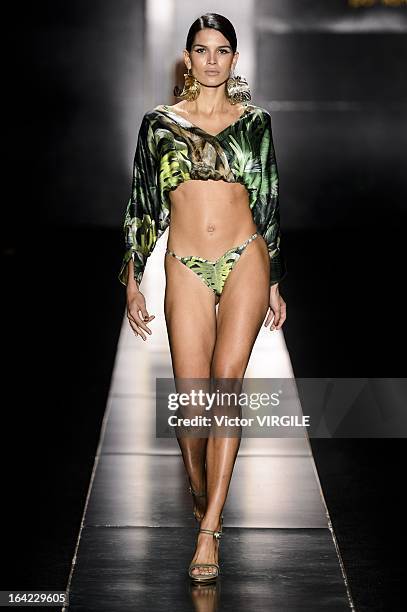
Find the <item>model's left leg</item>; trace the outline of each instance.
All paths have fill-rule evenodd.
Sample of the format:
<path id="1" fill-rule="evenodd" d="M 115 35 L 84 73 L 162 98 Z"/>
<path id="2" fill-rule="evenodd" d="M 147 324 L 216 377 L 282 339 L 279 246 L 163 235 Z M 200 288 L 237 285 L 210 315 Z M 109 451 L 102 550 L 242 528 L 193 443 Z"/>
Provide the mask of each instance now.
<path id="1" fill-rule="evenodd" d="M 255 341 L 268 310 L 270 289 L 269 276 L 269 258 L 266 245 L 263 238 L 259 236 L 248 244 L 228 276 L 221 295 L 218 308 L 216 341 L 211 366 L 211 378 L 222 384 L 222 378 L 243 379 Z M 221 513 L 226 500 L 235 461 L 240 444 L 240 437 L 219 437 L 219 431 L 217 436 L 211 436 L 208 440 L 206 452 L 207 484 L 207 509 L 201 523 L 202 528 L 214 530 L 218 528 Z M 193 563 L 217 561 L 217 543 L 209 534 L 199 534 Z M 232 381 L 223 381 L 229 392 Z M 193 573 L 205 573 L 203 566 Z M 239 394 L 238 383 L 234 390 Z M 211 567 L 206 572 L 212 572 Z"/>

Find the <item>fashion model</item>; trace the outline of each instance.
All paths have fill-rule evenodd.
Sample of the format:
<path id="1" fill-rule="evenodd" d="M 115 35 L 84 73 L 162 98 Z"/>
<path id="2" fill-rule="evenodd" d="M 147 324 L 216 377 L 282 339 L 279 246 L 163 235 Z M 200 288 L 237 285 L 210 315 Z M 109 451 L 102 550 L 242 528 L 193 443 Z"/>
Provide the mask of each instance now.
<path id="1" fill-rule="evenodd" d="M 241 380 L 244 376 L 254 343 L 263 323 L 272 330 L 280 329 L 286 319 L 286 305 L 279 291 L 279 283 L 287 272 L 281 246 L 278 194 L 278 175 L 271 128 L 271 115 L 267 110 L 250 103 L 251 95 L 246 80 L 233 74 L 239 56 L 235 30 L 229 19 L 214 13 L 208 13 L 197 19 L 188 32 L 184 60 L 187 70 L 183 91 L 175 87 L 174 94 L 182 100 L 173 106 L 160 105 L 145 113 L 140 126 L 134 162 L 132 190 L 124 221 L 126 249 L 119 275 L 120 280 L 127 288 L 127 315 L 132 330 L 145 341 L 152 332 L 148 325 L 155 317 L 149 313 L 140 285 L 147 260 L 161 234 L 169 227 L 166 255 L 164 262 L 166 281 L 164 309 L 175 379 L 224 379 Z M 196 520 L 199 524 L 196 546 L 188 573 L 193 581 L 206 582 L 215 580 L 220 573 L 218 557 L 219 539 L 222 533 L 222 514 L 241 437 L 225 436 L 190 437 L 177 436 L 190 485 Z"/>

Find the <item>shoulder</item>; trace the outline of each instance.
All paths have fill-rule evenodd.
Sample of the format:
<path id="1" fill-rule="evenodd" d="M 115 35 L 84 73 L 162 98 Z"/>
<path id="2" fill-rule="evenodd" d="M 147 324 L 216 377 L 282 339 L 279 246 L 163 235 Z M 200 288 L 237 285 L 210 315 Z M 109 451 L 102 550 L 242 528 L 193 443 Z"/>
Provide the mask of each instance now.
<path id="1" fill-rule="evenodd" d="M 141 123 L 142 125 L 147 124 L 154 118 L 154 109 L 150 109 L 145 111 L 142 117 Z"/>
<path id="2" fill-rule="evenodd" d="M 167 123 L 165 109 L 165 105 L 158 105 L 155 107 L 149 109 L 145 111 L 141 121 L 140 130 L 143 132 L 148 133 L 148 132 L 155 135 L 163 126 L 167 127 Z"/>
<path id="3" fill-rule="evenodd" d="M 249 120 L 247 124 L 248 128 L 252 134 L 253 139 L 257 141 L 258 138 L 260 142 L 263 137 L 268 136 L 271 132 L 271 114 L 268 109 L 254 104 L 248 103 L 249 112 L 248 116 Z"/>
<path id="4" fill-rule="evenodd" d="M 143 130 L 147 129 L 147 130 L 154 125 L 154 121 L 160 114 L 158 110 L 159 107 L 155 107 L 154 109 L 150 109 L 146 110 L 142 116 L 140 124 L 140 129 Z"/>
<path id="5" fill-rule="evenodd" d="M 249 102 L 247 106 L 251 112 L 249 114 L 253 120 L 251 122 L 252 126 L 258 129 L 266 129 L 271 127 L 271 114 L 269 110 L 263 107 L 252 104 Z"/>
<path id="6" fill-rule="evenodd" d="M 271 128 L 271 124 L 272 118 L 271 112 L 267 109 L 263 107 L 258 106 L 256 111 L 263 125 L 267 128 Z"/>
<path id="7" fill-rule="evenodd" d="M 149 109 L 144 113 L 143 117 L 143 121 L 150 122 L 162 116 L 162 111 L 169 107 L 165 106 L 167 105 L 159 104 L 153 108 Z"/>
<path id="8" fill-rule="evenodd" d="M 143 115 L 140 122 L 139 127 L 139 138 L 152 142 L 155 138 L 156 131 L 159 129 L 161 116 L 158 110 L 158 107 L 146 110 Z"/>

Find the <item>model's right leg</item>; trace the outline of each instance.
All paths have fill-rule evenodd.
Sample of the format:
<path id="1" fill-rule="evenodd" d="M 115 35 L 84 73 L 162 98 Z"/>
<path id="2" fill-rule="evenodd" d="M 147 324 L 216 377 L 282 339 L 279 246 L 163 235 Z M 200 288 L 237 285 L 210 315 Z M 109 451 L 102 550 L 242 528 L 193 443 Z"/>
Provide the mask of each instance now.
<path id="1" fill-rule="evenodd" d="M 207 379 L 209 384 L 211 362 L 216 339 L 216 318 L 215 303 L 218 301 L 214 293 L 196 274 L 192 274 L 190 269 L 175 258 L 167 255 L 164 260 L 166 281 L 164 308 L 172 362 L 174 378 L 194 379 L 199 378 Z M 207 438 L 189 437 L 177 437 L 180 446 L 185 467 L 193 490 L 202 493 L 206 488 L 205 462 Z M 195 498 L 195 507 L 198 515 L 203 516 L 206 508 L 206 497 Z M 181 381 L 182 389 L 177 384 L 177 391 L 189 392 L 188 381 Z M 205 414 L 204 409 L 198 410 L 194 406 L 193 414 Z"/>

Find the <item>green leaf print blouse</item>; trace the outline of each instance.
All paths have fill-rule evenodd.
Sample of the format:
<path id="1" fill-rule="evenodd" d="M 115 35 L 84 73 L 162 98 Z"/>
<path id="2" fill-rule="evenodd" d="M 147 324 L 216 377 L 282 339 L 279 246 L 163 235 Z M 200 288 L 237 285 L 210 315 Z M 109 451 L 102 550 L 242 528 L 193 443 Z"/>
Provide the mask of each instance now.
<path id="1" fill-rule="evenodd" d="M 232 183 L 242 183 L 249 193 L 249 204 L 257 230 L 263 237 L 267 245 L 270 259 L 270 286 L 285 278 L 287 272 L 281 246 L 279 206 L 278 172 L 272 137 L 271 114 L 265 109 L 246 103 L 242 116 L 214 137 L 165 105 L 160 105 L 145 113 L 140 126 L 134 159 L 131 195 L 128 202 L 124 221 L 125 251 L 119 275 L 120 282 L 127 286 L 128 274 L 128 262 L 132 257 L 134 264 L 134 277 L 140 287 L 147 260 L 159 239 L 170 224 L 170 205 L 169 192 L 186 180 L 222 180 Z"/>

